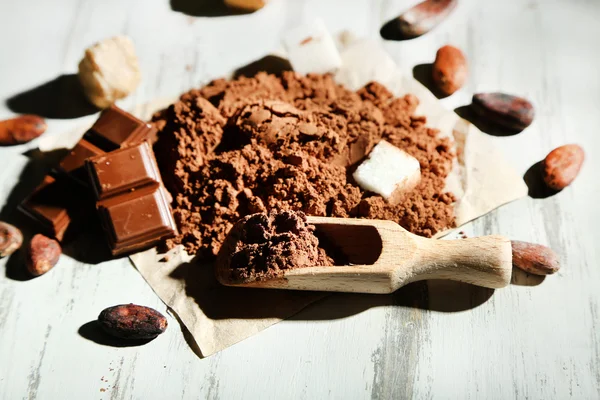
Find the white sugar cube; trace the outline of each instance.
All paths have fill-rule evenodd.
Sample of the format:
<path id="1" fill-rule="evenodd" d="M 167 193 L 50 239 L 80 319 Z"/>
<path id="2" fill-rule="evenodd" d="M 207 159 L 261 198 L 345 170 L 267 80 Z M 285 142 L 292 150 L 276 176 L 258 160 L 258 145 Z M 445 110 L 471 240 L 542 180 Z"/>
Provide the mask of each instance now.
<path id="1" fill-rule="evenodd" d="M 360 39 L 353 42 L 343 50 L 340 56 L 342 60 L 342 65 L 335 75 L 336 82 L 341 83 L 355 91 L 372 81 L 375 81 L 383 84 L 388 88 L 393 89 L 395 84 L 402 81 L 399 70 L 394 61 L 380 43 L 372 39 Z"/>
<path id="2" fill-rule="evenodd" d="M 295 71 L 302 74 L 313 73 L 324 73 L 333 72 L 341 66 L 342 61 L 333 38 L 326 28 L 322 20 L 317 19 L 293 28 L 284 34 L 283 43 L 288 53 L 288 58 Z"/>
<path id="3" fill-rule="evenodd" d="M 379 194 L 392 204 L 398 203 L 404 193 L 411 190 L 419 183 L 421 176 L 419 161 L 407 153 L 393 145 L 385 141 L 381 141 L 373 148 L 368 157 L 357 169 L 352 176 L 361 188 Z"/>

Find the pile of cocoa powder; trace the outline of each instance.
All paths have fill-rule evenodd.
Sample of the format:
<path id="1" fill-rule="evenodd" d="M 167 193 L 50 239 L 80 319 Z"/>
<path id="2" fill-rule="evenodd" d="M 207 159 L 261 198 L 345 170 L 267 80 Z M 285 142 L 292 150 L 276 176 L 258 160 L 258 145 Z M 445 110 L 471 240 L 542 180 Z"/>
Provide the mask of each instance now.
<path id="1" fill-rule="evenodd" d="M 189 253 L 209 257 L 216 255 L 226 235 L 235 222 L 249 214 L 277 209 L 302 211 L 309 215 L 387 219 L 395 221 L 413 233 L 429 237 L 439 231 L 455 226 L 452 203 L 455 199 L 451 193 L 444 192 L 445 180 L 451 169 L 454 154 L 449 139 L 437 137 L 438 131 L 427 127 L 425 117 L 413 115 L 419 102 L 413 94 L 395 98 L 382 84 L 372 83 L 355 92 L 335 83 L 330 75 L 301 76 L 292 72 L 286 72 L 279 76 L 260 73 L 251 78 L 241 77 L 234 80 L 217 80 L 198 90 L 192 90 L 182 95 L 179 101 L 155 115 L 153 119 L 160 131 L 155 150 L 164 181 L 173 196 L 173 208 L 180 234 L 166 243 L 168 247 L 183 243 Z M 420 184 L 397 205 L 391 206 L 380 196 L 364 191 L 353 182 L 351 174 L 373 147 L 382 138 L 412 155 L 420 162 L 422 177 Z"/>
<path id="2" fill-rule="evenodd" d="M 243 218 L 233 227 L 231 235 L 236 237 L 237 241 L 229 263 L 231 271 L 231 278 L 235 281 L 246 281 L 250 279 L 260 280 L 273 278 L 279 276 L 286 270 L 310 266 L 334 266 L 334 260 L 320 244 L 315 232 L 315 226 L 307 223 L 306 215 L 301 212 L 273 210 L 269 213 L 261 213 L 253 214 Z"/>

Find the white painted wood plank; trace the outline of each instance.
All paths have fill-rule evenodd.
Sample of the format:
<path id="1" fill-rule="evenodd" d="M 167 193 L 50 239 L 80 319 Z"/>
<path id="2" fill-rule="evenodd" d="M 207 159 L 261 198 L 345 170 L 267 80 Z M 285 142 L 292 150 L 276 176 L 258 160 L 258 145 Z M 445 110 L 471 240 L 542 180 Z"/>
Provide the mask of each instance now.
<path id="1" fill-rule="evenodd" d="M 199 359 L 188 347 L 175 319 L 169 317 L 170 328 L 158 339 L 142 347 L 117 348 L 100 345 L 77 334 L 78 330 L 107 306 L 128 301 L 148 305 L 166 313 L 164 306 L 125 259 L 90 266 L 64 256 L 53 272 L 32 281 L 15 281 L 0 273 L 0 398 L 112 398 L 116 399 L 209 398 L 313 399 L 318 398 L 596 398 L 600 396 L 598 311 L 599 253 L 592 231 L 600 222 L 600 213 L 594 202 L 600 188 L 595 173 L 600 167 L 596 157 L 589 157 L 574 186 L 549 199 L 527 199 L 504 207 L 466 227 L 469 236 L 501 232 L 518 239 L 548 243 L 563 256 L 564 270 L 535 287 L 514 286 L 496 293 L 485 303 L 488 291 L 435 283 L 410 287 L 389 296 L 344 296 L 333 298 L 208 359 Z M 254 15 L 198 19 L 171 11 L 167 1 L 117 1 L 33 0 L 18 2 L 0 1 L 0 47 L 4 52 L 0 68 L 0 98 L 4 99 L 66 73 L 73 73 L 85 46 L 112 34 L 125 33 L 134 38 L 145 76 L 137 93 L 121 103 L 125 106 L 179 93 L 276 49 L 281 31 L 301 18 L 322 17 L 333 33 L 346 28 L 360 35 L 377 37 L 380 25 L 410 5 L 410 1 L 279 0 Z M 442 101 L 450 109 L 469 103 L 473 91 L 500 90 L 525 95 L 536 104 L 538 115 L 534 124 L 520 135 L 494 139 L 523 173 L 555 146 L 568 142 L 580 142 L 591 155 L 599 149 L 600 107 L 600 76 L 597 72 L 600 4 L 595 1 L 539 0 L 484 1 L 464 0 L 450 19 L 429 35 L 407 42 L 385 42 L 386 48 L 409 75 L 415 65 L 432 61 L 437 47 L 449 42 L 464 49 L 471 63 L 471 78 L 464 90 Z M 34 144 L 0 149 L 0 203 L 7 196 L 25 162 L 17 155 Z M 51 120 L 48 135 L 57 135 L 79 124 L 81 120 Z M 13 114 L 2 102 L 0 119 Z M 419 308 L 427 305 L 427 294 L 431 312 Z M 438 311 L 453 307 L 461 312 Z"/>

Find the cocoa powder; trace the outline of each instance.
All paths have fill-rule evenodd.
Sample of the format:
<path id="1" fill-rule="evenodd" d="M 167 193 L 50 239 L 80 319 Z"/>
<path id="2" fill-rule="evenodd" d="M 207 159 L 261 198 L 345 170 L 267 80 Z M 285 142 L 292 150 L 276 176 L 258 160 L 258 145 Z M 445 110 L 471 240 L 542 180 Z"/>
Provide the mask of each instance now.
<path id="1" fill-rule="evenodd" d="M 285 72 L 281 77 L 260 73 L 252 78 L 243 77 L 229 81 L 222 79 L 182 95 L 179 101 L 155 115 L 153 120 L 160 130 L 155 150 L 164 181 L 173 196 L 173 208 L 180 234 L 166 243 L 168 247 L 182 243 L 191 254 L 198 253 L 203 257 L 212 257 L 217 253 L 226 235 L 236 221 L 250 214 L 275 210 L 301 211 L 309 215 L 387 219 L 395 221 L 413 233 L 429 237 L 455 224 L 452 205 L 455 199 L 452 194 L 444 192 L 445 180 L 451 169 L 454 154 L 449 139 L 437 137 L 439 131 L 426 127 L 426 118 L 414 115 L 419 100 L 411 94 L 396 98 L 382 85 L 372 82 L 355 93 L 336 83 L 330 75 L 301 76 L 292 72 Z M 399 147 L 419 160 L 422 173 L 421 183 L 396 206 L 391 206 L 382 197 L 364 191 L 354 183 L 350 175 L 377 142 L 383 139 Z"/>
<path id="2" fill-rule="evenodd" d="M 330 266 L 334 264 L 333 260 L 319 244 L 319 240 L 315 234 L 315 226 L 307 223 L 306 215 L 302 212 L 286 211 L 272 211 L 268 213 L 257 213 L 245 217 L 234 226 L 231 234 L 238 238 L 235 248 L 230 260 L 231 278 L 235 281 L 260 280 L 269 279 L 280 276 L 286 270 L 310 266 Z"/>

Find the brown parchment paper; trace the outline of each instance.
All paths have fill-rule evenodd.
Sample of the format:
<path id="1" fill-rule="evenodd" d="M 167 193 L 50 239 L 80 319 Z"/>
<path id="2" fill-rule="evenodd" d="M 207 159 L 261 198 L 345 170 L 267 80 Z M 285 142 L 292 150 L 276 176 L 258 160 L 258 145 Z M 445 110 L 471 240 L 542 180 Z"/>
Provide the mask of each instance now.
<path id="1" fill-rule="evenodd" d="M 135 266 L 161 299 L 172 309 L 190 332 L 204 357 L 224 349 L 296 313 L 325 295 L 320 293 L 230 288 L 219 285 L 215 279 L 212 265 L 199 265 L 179 247 L 170 251 L 166 257 L 153 249 L 130 256 Z M 423 86 L 410 76 L 403 74 L 376 41 L 362 40 L 352 44 L 342 52 L 343 66 L 336 74 L 336 80 L 356 90 L 373 79 L 385 84 L 395 95 L 414 93 L 421 102 L 417 113 L 427 116 L 428 125 L 439 129 L 442 135 L 452 137 L 458 154 L 453 170 L 447 181 L 447 189 L 456 194 L 458 200 L 455 206 L 456 219 L 459 226 L 508 202 L 526 196 L 527 188 L 522 179 L 494 147 L 491 139 L 471 124 L 458 117 L 454 112 L 444 109 L 438 100 Z M 152 112 L 169 104 L 171 100 L 147 104 L 134 110 L 134 114 L 146 120 Z"/>

